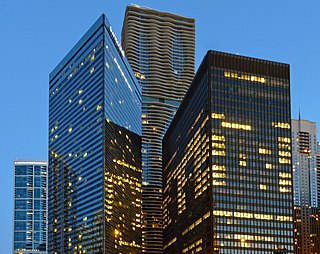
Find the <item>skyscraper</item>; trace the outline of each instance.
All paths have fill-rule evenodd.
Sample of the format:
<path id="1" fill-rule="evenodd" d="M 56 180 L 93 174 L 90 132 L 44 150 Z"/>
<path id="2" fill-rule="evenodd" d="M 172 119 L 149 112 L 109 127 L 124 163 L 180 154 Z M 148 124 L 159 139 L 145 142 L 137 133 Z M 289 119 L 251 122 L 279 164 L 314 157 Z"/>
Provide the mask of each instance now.
<path id="1" fill-rule="evenodd" d="M 294 204 L 295 238 L 295 254 L 312 253 L 320 253 L 320 211 L 319 207 L 320 199 L 320 153 L 318 139 L 318 134 L 315 122 L 300 119 L 298 120 L 292 120 L 292 144 L 293 156 L 294 198 Z"/>
<path id="2" fill-rule="evenodd" d="M 203 61 L 188 92 L 174 118 L 163 140 L 164 199 L 163 203 L 164 215 L 164 253 L 251 253 L 293 253 L 293 206 L 292 183 L 290 109 L 290 80 L 289 65 L 270 61 L 213 51 L 209 51 Z"/>
<path id="3" fill-rule="evenodd" d="M 47 254 L 47 162 L 43 161 L 27 160 L 16 160 L 14 163 L 14 222 L 13 245 L 13 254 L 31 254 L 35 253 L 40 254 Z"/>
<path id="4" fill-rule="evenodd" d="M 141 93 L 139 86 L 108 21 L 103 14 L 50 74 L 49 121 L 49 253 L 121 253 L 125 254 L 141 252 L 141 104 Z"/>
<path id="5" fill-rule="evenodd" d="M 143 195 L 142 193 L 144 219 L 143 228 L 143 251 L 151 254 L 162 253 L 162 211 L 161 207 L 162 201 L 162 138 L 187 90 L 194 76 L 195 38 L 195 20 L 173 14 L 135 5 L 130 5 L 126 9 L 122 33 L 122 45 L 131 66 L 142 87 L 142 127 Z"/>

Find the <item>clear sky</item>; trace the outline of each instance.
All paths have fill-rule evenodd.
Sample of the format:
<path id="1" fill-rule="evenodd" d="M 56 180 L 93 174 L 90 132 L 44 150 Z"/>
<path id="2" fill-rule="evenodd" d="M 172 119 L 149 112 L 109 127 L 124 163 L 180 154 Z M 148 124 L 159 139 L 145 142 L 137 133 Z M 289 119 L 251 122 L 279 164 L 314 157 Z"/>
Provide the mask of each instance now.
<path id="1" fill-rule="evenodd" d="M 126 5 L 134 3 L 165 11 L 196 18 L 196 67 L 200 63 L 207 50 L 211 49 L 282 62 L 289 63 L 291 68 L 292 116 L 297 118 L 300 106 L 302 118 L 320 123 L 319 105 L 320 77 L 319 73 L 320 35 L 320 2 L 316 0 L 311 1 L 247 0 L 196 0 L 127 1 L 123 0 L 54 0 L 50 1 L 36 0 L 2 0 L 0 4 L 0 109 L 0 167 L 1 171 L 0 184 L 0 254 L 9 254 L 12 249 L 13 191 L 13 160 L 18 158 L 47 159 L 48 113 L 48 75 L 59 62 L 103 12 L 106 14 L 119 40 Z"/>

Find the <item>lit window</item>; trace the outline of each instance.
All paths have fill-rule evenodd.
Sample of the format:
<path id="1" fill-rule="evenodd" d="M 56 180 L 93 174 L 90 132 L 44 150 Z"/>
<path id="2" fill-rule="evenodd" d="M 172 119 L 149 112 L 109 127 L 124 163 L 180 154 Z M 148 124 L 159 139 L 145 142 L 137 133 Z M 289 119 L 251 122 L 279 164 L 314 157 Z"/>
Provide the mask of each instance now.
<path id="1" fill-rule="evenodd" d="M 289 143 L 291 142 L 291 139 L 287 137 L 278 137 L 278 141 L 280 142 Z"/>
<path id="2" fill-rule="evenodd" d="M 272 164 L 266 163 L 266 169 L 272 169 Z"/>
<path id="3" fill-rule="evenodd" d="M 271 150 L 266 149 L 262 148 L 259 148 L 259 154 L 266 154 L 270 155 L 271 154 Z"/>
<path id="4" fill-rule="evenodd" d="M 220 113 L 222 114 L 218 113 L 212 113 L 211 116 L 212 118 L 219 119 L 225 119 L 225 118 L 224 114 Z"/>
<path id="5" fill-rule="evenodd" d="M 290 129 L 290 124 L 288 123 L 276 122 L 272 122 L 272 126 L 276 128 L 281 128 Z"/>
<path id="6" fill-rule="evenodd" d="M 246 161 L 239 161 L 239 165 L 242 166 L 246 166 Z"/>
<path id="7" fill-rule="evenodd" d="M 251 131 L 251 126 L 249 125 L 240 124 L 236 123 L 227 122 L 223 122 L 221 123 L 222 127 L 236 129 L 244 130 L 249 131 Z"/>

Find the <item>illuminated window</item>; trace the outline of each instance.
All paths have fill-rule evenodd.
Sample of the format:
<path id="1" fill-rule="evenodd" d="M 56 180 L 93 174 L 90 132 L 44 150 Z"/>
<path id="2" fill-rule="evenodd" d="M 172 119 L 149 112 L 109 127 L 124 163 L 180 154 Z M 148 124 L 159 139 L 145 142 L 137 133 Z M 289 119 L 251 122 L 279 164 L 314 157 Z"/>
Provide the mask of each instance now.
<path id="1" fill-rule="evenodd" d="M 291 159 L 285 158 L 279 158 L 279 163 L 282 164 L 291 164 Z"/>
<path id="2" fill-rule="evenodd" d="M 225 151 L 216 150 L 212 150 L 212 155 L 215 156 L 226 156 Z"/>
<path id="3" fill-rule="evenodd" d="M 242 166 L 246 166 L 246 161 L 239 161 L 239 165 Z"/>
<path id="4" fill-rule="evenodd" d="M 276 122 L 272 122 L 272 126 L 276 128 L 281 128 L 290 129 L 290 124 L 288 123 Z"/>
<path id="5" fill-rule="evenodd" d="M 242 80 L 253 81 L 251 82 L 265 83 L 266 81 L 266 79 L 262 77 L 254 76 L 252 75 L 240 74 L 233 72 L 224 72 L 224 77 L 236 79 Z"/>
<path id="6" fill-rule="evenodd" d="M 262 148 L 259 148 L 259 154 L 266 154 L 270 155 L 271 154 L 271 150 L 266 149 Z"/>
<path id="7" fill-rule="evenodd" d="M 279 190 L 281 192 L 289 192 L 287 193 L 291 192 L 291 188 L 284 187 L 280 187 Z"/>
<path id="8" fill-rule="evenodd" d="M 280 179 L 279 181 L 279 185 L 284 185 L 291 186 L 292 184 L 291 180 L 286 180 Z"/>
<path id="9" fill-rule="evenodd" d="M 224 149 L 225 148 L 225 144 L 223 143 L 218 143 L 212 142 L 212 147 L 217 148 Z"/>
<path id="10" fill-rule="evenodd" d="M 251 131 L 251 126 L 249 125 L 240 124 L 236 123 L 227 122 L 223 122 L 221 123 L 222 127 L 236 129 L 244 130 L 249 131 Z"/>
<path id="11" fill-rule="evenodd" d="M 278 137 L 278 141 L 281 142 L 287 143 L 291 143 L 291 139 L 287 137 Z"/>
<path id="12" fill-rule="evenodd" d="M 222 171 L 226 171 L 226 167 L 222 165 L 212 165 L 212 170 L 215 171 L 220 171 L 218 170 Z"/>
<path id="13" fill-rule="evenodd" d="M 291 178 L 291 173 L 281 172 L 279 172 L 279 177 L 286 178 Z"/>
<path id="14" fill-rule="evenodd" d="M 272 164 L 266 163 L 266 169 L 272 169 Z"/>
<path id="15" fill-rule="evenodd" d="M 213 180 L 213 185 L 216 186 L 226 186 L 226 182 L 224 181 L 219 181 Z"/>
<path id="16" fill-rule="evenodd" d="M 224 136 L 212 135 L 212 140 L 215 141 L 225 141 L 225 137 Z"/>
<path id="17" fill-rule="evenodd" d="M 222 114 L 218 113 L 212 113 L 211 116 L 212 118 L 219 119 L 225 119 L 225 115 L 221 113 Z"/>
<path id="18" fill-rule="evenodd" d="M 279 151 L 279 156 L 290 157 L 291 157 L 291 153 L 286 151 Z"/>

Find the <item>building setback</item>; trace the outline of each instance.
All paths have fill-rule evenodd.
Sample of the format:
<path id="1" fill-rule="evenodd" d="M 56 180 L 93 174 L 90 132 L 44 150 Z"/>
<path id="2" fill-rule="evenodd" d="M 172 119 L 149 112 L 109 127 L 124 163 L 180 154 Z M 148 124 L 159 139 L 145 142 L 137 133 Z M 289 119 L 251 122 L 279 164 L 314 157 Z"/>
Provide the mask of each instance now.
<path id="1" fill-rule="evenodd" d="M 14 163 L 14 222 L 13 245 L 13 253 L 16 254 L 47 254 L 47 161 L 23 160 L 16 160 Z"/>
<path id="2" fill-rule="evenodd" d="M 292 145 L 294 188 L 294 212 L 295 234 L 295 254 L 311 253 L 313 254 L 320 253 L 320 211 L 319 207 L 320 197 L 320 153 L 318 139 L 318 133 L 315 122 L 300 119 L 298 120 L 292 120 Z"/>
<path id="3" fill-rule="evenodd" d="M 74 47 L 50 74 L 49 119 L 49 253 L 102 253 L 111 254 L 121 253 L 125 254 L 141 252 L 141 138 L 141 93 L 139 86 L 108 21 L 103 14 Z"/>
<path id="4" fill-rule="evenodd" d="M 289 65 L 270 61 L 213 51 L 208 51 L 188 92 L 174 118 L 163 140 L 164 236 L 164 253 L 251 253 L 293 253 L 294 248 L 293 225 L 293 206 L 292 183 L 290 109 L 290 80 Z"/>
<path id="5" fill-rule="evenodd" d="M 143 231 L 143 252 L 150 254 L 163 253 L 162 226 L 162 139 L 172 118 L 179 106 L 194 76 L 195 40 L 195 20 L 173 14 L 135 5 L 129 5 L 126 9 L 122 32 L 122 45 L 131 66 L 142 88 L 142 127 L 143 195 L 143 212 L 144 216 Z"/>

